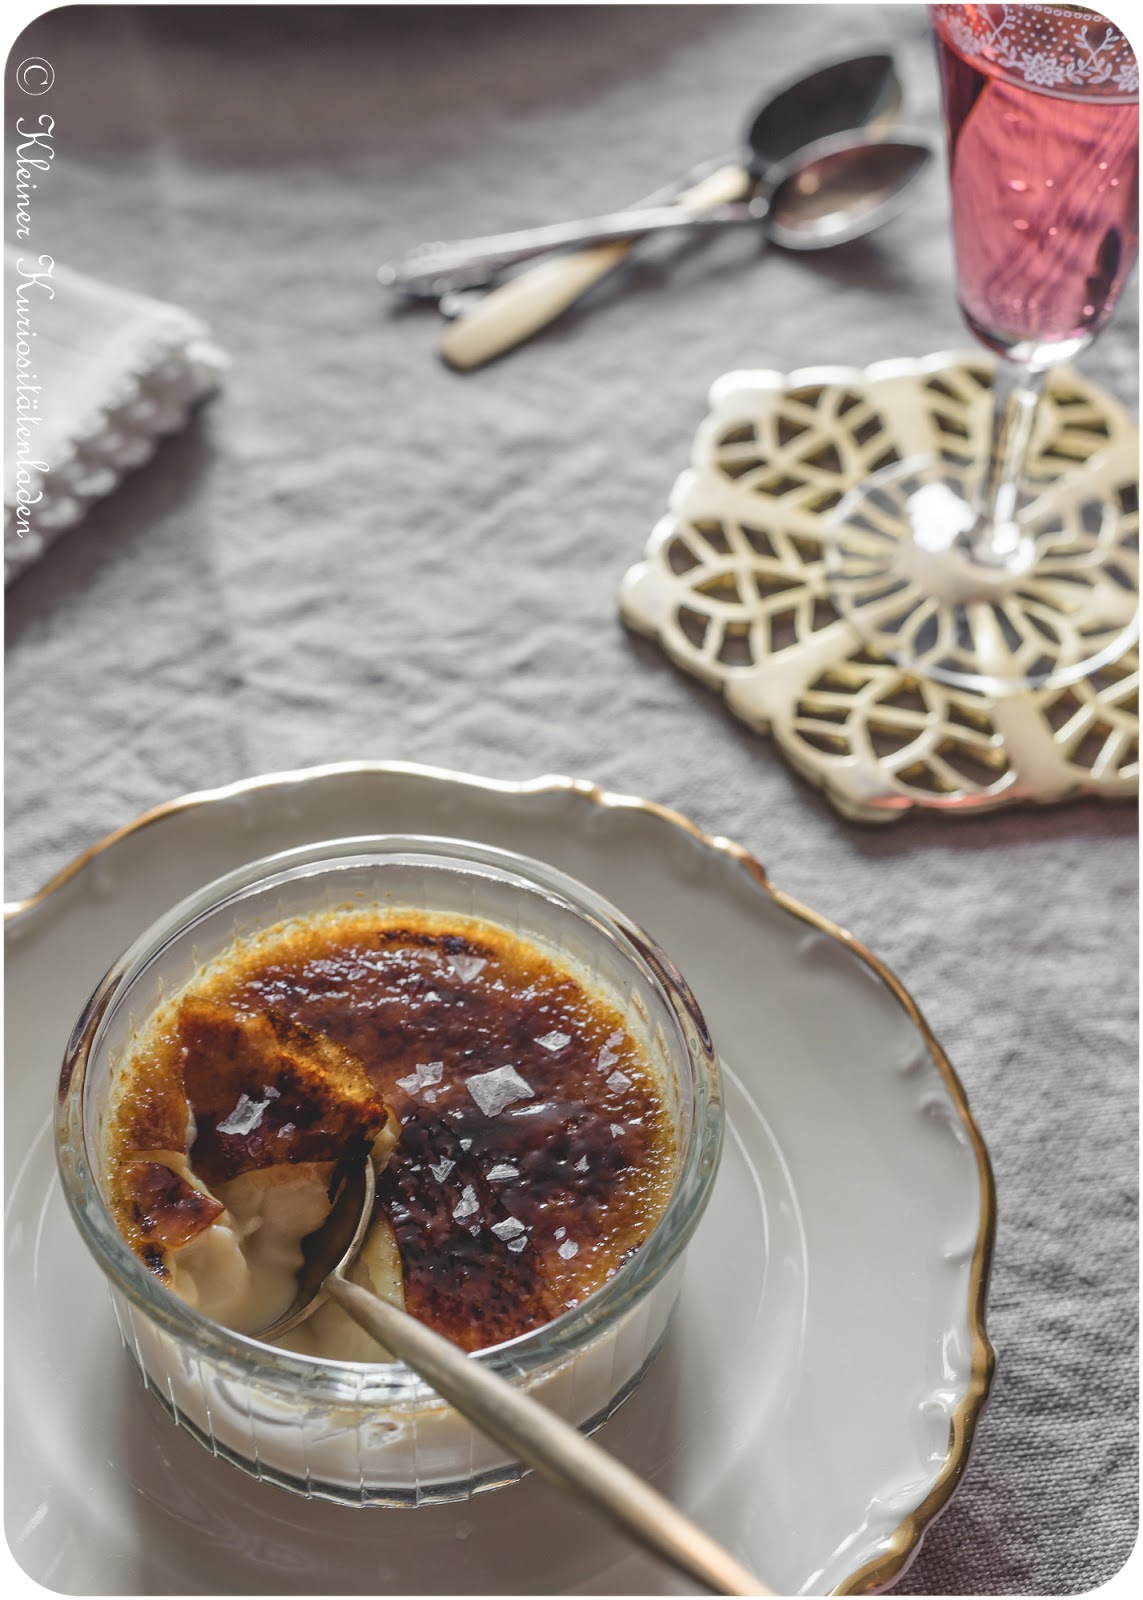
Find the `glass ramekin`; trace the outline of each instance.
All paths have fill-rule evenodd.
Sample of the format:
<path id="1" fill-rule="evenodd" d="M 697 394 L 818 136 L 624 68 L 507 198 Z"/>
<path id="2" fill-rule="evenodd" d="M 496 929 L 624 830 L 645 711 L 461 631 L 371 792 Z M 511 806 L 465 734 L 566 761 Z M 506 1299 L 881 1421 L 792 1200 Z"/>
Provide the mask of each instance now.
<path id="1" fill-rule="evenodd" d="M 635 1388 L 661 1343 L 681 1279 L 683 1251 L 707 1202 L 720 1152 L 723 1116 L 717 1063 L 703 1018 L 681 975 L 662 951 L 621 913 L 583 885 L 538 861 L 465 841 L 413 836 L 365 836 L 324 842 L 258 860 L 188 897 L 145 932 L 109 971 L 88 1003 L 70 1038 L 59 1085 L 55 1138 L 64 1194 L 80 1232 L 106 1276 L 123 1340 L 149 1388 L 174 1420 L 214 1453 L 258 1478 L 303 1494 L 357 1505 L 411 1505 L 447 1502 L 517 1480 L 525 1470 L 473 1427 L 403 1364 L 340 1363 L 283 1351 L 226 1329 L 183 1303 L 147 1270 L 121 1236 L 105 1201 L 101 1155 L 108 1091 L 129 1040 L 155 1010 L 236 940 L 288 919 L 344 906 L 447 912 L 491 922 L 552 953 L 618 1007 L 656 1065 L 677 1141 L 677 1178 L 664 1214 L 646 1242 L 598 1291 L 550 1323 L 474 1356 L 588 1432 L 603 1423 Z"/>

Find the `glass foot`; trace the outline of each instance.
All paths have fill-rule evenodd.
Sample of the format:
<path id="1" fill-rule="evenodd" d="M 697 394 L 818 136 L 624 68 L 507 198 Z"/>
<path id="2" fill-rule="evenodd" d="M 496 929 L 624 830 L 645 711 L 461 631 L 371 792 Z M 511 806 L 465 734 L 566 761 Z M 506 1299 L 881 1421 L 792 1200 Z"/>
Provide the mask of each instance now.
<path id="1" fill-rule="evenodd" d="M 914 674 L 969 691 L 997 695 L 1078 682 L 1117 657 L 1139 636 L 1137 495 L 1132 484 L 1110 502 L 1097 498 L 1076 474 L 1022 486 L 1011 521 L 986 552 L 974 543 L 973 481 L 937 456 L 899 462 L 873 475 L 844 496 L 832 516 L 825 555 L 831 599 L 870 650 Z"/>

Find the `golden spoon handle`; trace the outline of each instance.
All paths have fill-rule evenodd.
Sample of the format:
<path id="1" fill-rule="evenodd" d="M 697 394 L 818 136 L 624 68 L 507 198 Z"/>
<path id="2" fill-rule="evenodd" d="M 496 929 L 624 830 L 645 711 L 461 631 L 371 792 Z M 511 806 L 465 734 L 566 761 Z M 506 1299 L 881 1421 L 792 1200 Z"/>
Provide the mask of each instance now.
<path id="1" fill-rule="evenodd" d="M 485 364 L 538 332 L 627 257 L 634 245 L 627 241 L 563 254 L 525 272 L 485 296 L 478 305 L 452 322 L 440 341 L 439 351 L 448 364 L 463 371 Z M 677 196 L 672 205 L 700 213 L 743 198 L 753 187 L 753 179 L 744 167 L 732 164 L 719 169 Z"/>
<path id="2" fill-rule="evenodd" d="M 470 1358 L 448 1340 L 392 1304 L 334 1274 L 326 1280 L 326 1294 L 473 1423 L 558 1488 L 575 1496 L 653 1553 L 715 1593 L 731 1595 L 769 1595 L 773 1593 L 646 1482 L 531 1396 Z"/>

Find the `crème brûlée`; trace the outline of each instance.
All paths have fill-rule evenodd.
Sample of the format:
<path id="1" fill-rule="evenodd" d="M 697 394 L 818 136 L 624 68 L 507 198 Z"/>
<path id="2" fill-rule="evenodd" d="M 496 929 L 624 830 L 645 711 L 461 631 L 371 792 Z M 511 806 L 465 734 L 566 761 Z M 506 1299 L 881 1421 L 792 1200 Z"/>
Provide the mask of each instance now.
<path id="1" fill-rule="evenodd" d="M 106 1190 L 125 1239 L 156 1276 L 207 1316 L 239 1332 L 257 1334 L 291 1305 L 304 1240 L 327 1216 L 336 1163 L 353 1148 L 368 1148 L 378 1173 L 376 1211 L 351 1277 L 473 1351 L 541 1327 L 600 1287 L 646 1239 L 665 1209 L 678 1171 L 674 1135 L 656 1068 L 635 1019 L 563 960 L 496 925 L 451 915 L 345 908 L 296 919 L 234 944 L 140 1027 L 117 1067 L 105 1125 Z M 278 1343 L 303 1353 L 341 1360 L 385 1360 L 385 1352 L 336 1306 L 329 1302 Z"/>

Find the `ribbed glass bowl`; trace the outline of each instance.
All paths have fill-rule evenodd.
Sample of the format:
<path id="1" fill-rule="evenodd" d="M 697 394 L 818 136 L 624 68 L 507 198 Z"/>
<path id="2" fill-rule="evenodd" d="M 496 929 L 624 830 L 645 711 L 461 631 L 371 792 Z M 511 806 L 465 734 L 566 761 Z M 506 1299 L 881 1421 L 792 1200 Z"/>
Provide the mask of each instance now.
<path id="1" fill-rule="evenodd" d="M 324 1361 L 267 1346 L 204 1318 L 163 1286 L 127 1246 L 107 1206 L 102 1169 L 104 1123 L 111 1086 L 131 1039 L 152 1014 L 240 937 L 342 905 L 455 914 L 495 924 L 554 957 L 619 1010 L 654 1063 L 677 1140 L 677 1179 L 663 1215 L 645 1243 L 601 1288 L 550 1323 L 475 1356 L 587 1431 L 601 1424 L 637 1385 L 663 1337 L 680 1284 L 683 1252 L 708 1199 L 720 1152 L 723 1116 L 717 1063 L 703 1018 L 682 976 L 654 942 L 593 891 L 538 861 L 461 840 L 381 835 L 327 841 L 257 861 L 196 892 L 148 929 L 106 974 L 74 1027 L 60 1078 L 55 1130 L 64 1195 L 82 1236 L 106 1276 L 123 1340 L 146 1385 L 174 1420 L 214 1453 L 259 1478 L 308 1495 L 359 1505 L 430 1505 L 515 1481 L 524 1470 L 402 1365 Z"/>

